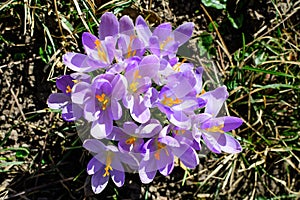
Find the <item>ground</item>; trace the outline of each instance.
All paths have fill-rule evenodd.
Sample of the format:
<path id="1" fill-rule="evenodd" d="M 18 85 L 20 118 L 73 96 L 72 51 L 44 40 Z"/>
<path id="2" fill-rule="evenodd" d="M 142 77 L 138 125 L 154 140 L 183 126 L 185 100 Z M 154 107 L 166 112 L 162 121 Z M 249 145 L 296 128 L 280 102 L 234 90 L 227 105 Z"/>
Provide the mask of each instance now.
<path id="1" fill-rule="evenodd" d="M 225 9 L 217 9 L 201 3 L 210 1 L 157 0 L 143 1 L 77 1 L 9 1 L 0 4 L 0 77 L 0 174 L 0 199 L 119 199 L 297 199 L 300 195 L 300 164 L 299 153 L 300 149 L 299 102 L 300 78 L 299 39 L 300 5 L 299 1 L 227 1 Z M 243 152 L 235 155 L 209 153 L 201 157 L 198 169 L 188 170 L 178 164 L 170 176 L 157 176 L 151 184 L 146 185 L 141 183 L 137 174 L 128 174 L 123 188 L 118 188 L 111 182 L 102 194 L 94 195 L 90 188 L 90 179 L 85 170 L 91 155 L 81 147 L 82 142 L 78 137 L 75 124 L 61 120 L 60 113 L 50 112 L 46 104 L 48 96 L 55 91 L 55 78 L 62 74 L 71 72 L 62 64 L 62 55 L 69 51 L 83 52 L 80 39 L 82 33 L 88 29 L 96 31 L 96 21 L 105 11 L 114 11 L 118 17 L 126 14 L 134 18 L 140 15 L 144 16 L 152 26 L 168 21 L 175 27 L 187 21 L 195 22 L 195 29 L 191 43 L 203 52 L 201 64 L 209 66 L 204 57 L 214 61 L 220 79 L 227 87 L 230 94 L 226 108 L 230 115 L 243 118 L 244 125 L 233 133 L 243 146 Z M 211 68 L 207 67 L 208 74 Z"/>

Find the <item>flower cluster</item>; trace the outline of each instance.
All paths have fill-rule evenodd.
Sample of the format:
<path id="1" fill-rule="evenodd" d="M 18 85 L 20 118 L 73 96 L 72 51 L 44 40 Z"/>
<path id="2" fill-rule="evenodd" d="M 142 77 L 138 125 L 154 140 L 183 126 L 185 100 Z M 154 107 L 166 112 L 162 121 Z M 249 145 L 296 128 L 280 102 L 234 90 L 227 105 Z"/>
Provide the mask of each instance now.
<path id="1" fill-rule="evenodd" d="M 142 183 L 148 183 L 152 181 L 158 171 L 167 177 L 173 170 L 175 159 L 179 158 L 184 165 L 189 168 L 195 168 L 200 162 L 196 151 L 201 149 L 201 140 L 212 152 L 219 153 L 223 152 L 232 153 L 238 153 L 242 149 L 238 141 L 226 133 L 242 125 L 242 120 L 236 117 L 223 116 L 219 117 L 219 112 L 228 95 L 226 87 L 222 86 L 210 91 L 205 91 L 202 87 L 202 78 L 203 68 L 195 67 L 184 59 L 180 59 L 176 54 L 179 47 L 190 39 L 194 27 L 193 23 L 184 23 L 173 31 L 170 23 L 163 23 L 151 31 L 144 19 L 140 15 L 134 23 L 128 16 L 123 16 L 119 21 L 114 14 L 108 12 L 102 15 L 97 37 L 87 32 L 82 34 L 82 41 L 86 54 L 76 53 L 68 53 L 63 56 L 64 65 L 77 72 L 72 74 L 59 77 L 56 82 L 58 88 L 62 93 L 51 94 L 48 100 L 48 104 L 50 108 L 62 110 L 62 118 L 67 121 L 86 120 L 90 125 L 89 137 L 84 140 L 83 147 L 92 152 L 94 156 L 87 165 L 87 173 L 92 176 L 92 188 L 95 193 L 100 193 L 106 186 L 110 176 L 118 188 L 124 184 L 126 170 L 138 171 Z"/>

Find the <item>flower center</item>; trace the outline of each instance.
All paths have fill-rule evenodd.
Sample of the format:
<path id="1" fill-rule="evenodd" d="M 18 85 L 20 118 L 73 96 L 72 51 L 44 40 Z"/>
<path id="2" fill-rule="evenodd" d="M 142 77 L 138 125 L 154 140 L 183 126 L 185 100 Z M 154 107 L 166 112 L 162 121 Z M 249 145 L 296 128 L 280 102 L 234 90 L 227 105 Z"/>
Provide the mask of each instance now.
<path id="1" fill-rule="evenodd" d="M 163 41 L 160 45 L 160 50 L 163 50 L 168 43 L 174 40 L 173 39 L 172 37 L 167 37 L 166 40 Z"/>
<path id="2" fill-rule="evenodd" d="M 67 85 L 66 89 L 66 93 L 71 93 L 72 89 L 70 85 Z"/>
<path id="3" fill-rule="evenodd" d="M 127 50 L 127 58 L 128 58 L 132 57 L 136 55 L 136 50 L 132 51 L 132 46 L 133 40 L 136 38 L 134 37 L 136 36 L 132 35 L 131 34 L 129 44 Z"/>
<path id="4" fill-rule="evenodd" d="M 135 137 L 132 137 L 128 138 L 125 142 L 127 145 L 131 145 L 135 143 L 136 139 Z"/>
<path id="5" fill-rule="evenodd" d="M 100 95 L 96 95 L 97 100 L 102 104 L 101 106 L 102 110 L 106 110 L 107 106 L 107 105 L 109 102 L 109 98 L 107 98 L 107 96 L 103 93 Z"/>
<path id="6" fill-rule="evenodd" d="M 174 130 L 174 131 L 176 135 L 181 134 L 183 134 L 187 131 L 183 129 L 181 130 Z"/>
<path id="7" fill-rule="evenodd" d="M 104 168 L 105 170 L 105 174 L 104 172 L 103 177 L 105 177 L 109 175 L 110 175 L 109 170 L 112 171 L 113 171 L 112 166 L 111 168 L 112 159 L 109 153 L 108 154 L 106 160 L 106 167 Z"/>
<path id="8" fill-rule="evenodd" d="M 167 149 L 166 148 L 166 144 L 160 143 L 162 142 L 157 142 L 157 150 L 154 155 L 154 156 L 156 160 L 160 160 L 160 153 L 162 149 L 164 149 L 168 157 L 169 155 L 169 153 Z"/>
<path id="9" fill-rule="evenodd" d="M 140 74 L 139 76 L 139 70 L 136 70 L 133 75 L 133 80 L 132 82 L 129 86 L 129 88 L 133 93 L 137 91 L 138 84 L 137 80 L 141 78 L 142 78 Z"/>
<path id="10" fill-rule="evenodd" d="M 213 126 L 209 128 L 204 129 L 208 132 L 211 132 L 216 133 L 216 132 L 220 133 L 224 133 L 225 132 L 221 129 L 224 127 L 224 124 L 222 124 L 218 126 Z"/>
<path id="11" fill-rule="evenodd" d="M 94 42 L 96 46 L 99 58 L 103 61 L 107 62 L 107 58 L 105 52 L 105 51 L 102 44 L 100 40 L 95 40 L 95 42 Z"/>
<path id="12" fill-rule="evenodd" d="M 177 72 L 180 72 L 181 70 L 180 66 L 188 59 L 184 58 L 181 62 L 176 63 L 173 67 L 173 70 Z"/>
<path id="13" fill-rule="evenodd" d="M 173 99 L 171 97 L 167 97 L 165 93 L 164 96 L 164 97 L 162 101 L 161 102 L 162 104 L 170 107 L 174 105 L 176 105 L 182 103 L 182 100 L 178 99 L 179 98 Z"/>

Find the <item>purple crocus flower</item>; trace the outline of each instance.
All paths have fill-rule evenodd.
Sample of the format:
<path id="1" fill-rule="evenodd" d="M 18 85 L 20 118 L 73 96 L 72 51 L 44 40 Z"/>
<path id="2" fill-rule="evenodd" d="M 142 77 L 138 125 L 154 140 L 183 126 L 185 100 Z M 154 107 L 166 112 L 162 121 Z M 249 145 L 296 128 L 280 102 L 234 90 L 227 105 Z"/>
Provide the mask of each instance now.
<path id="1" fill-rule="evenodd" d="M 175 55 L 179 47 L 191 38 L 193 32 L 194 26 L 193 22 L 188 22 L 181 25 L 172 32 L 172 25 L 169 23 L 165 23 L 158 25 L 154 30 L 152 34 L 147 24 L 143 18 L 139 16 L 136 21 L 136 30 L 139 37 L 147 47 L 149 47 L 150 51 L 154 54 L 162 57 L 168 55 Z"/>
<path id="2" fill-rule="evenodd" d="M 240 118 L 228 116 L 221 117 L 217 117 L 218 114 L 224 102 L 228 98 L 228 93 L 226 87 L 222 86 L 212 91 L 205 93 L 200 97 L 208 101 L 204 113 L 199 114 L 193 117 L 193 134 L 196 140 L 199 140 L 200 136 L 202 137 L 205 143 L 210 150 L 216 153 L 220 153 L 223 151 L 229 153 L 236 153 L 241 152 L 242 148 L 238 141 L 231 136 L 225 133 L 230 131 L 239 127 L 243 122 Z"/>
<path id="3" fill-rule="evenodd" d="M 161 174 L 165 176 L 169 175 L 172 171 L 174 167 L 174 156 L 176 156 L 181 159 L 181 160 L 187 167 L 191 168 L 195 168 L 199 163 L 199 159 L 195 150 L 187 144 L 172 137 L 167 135 L 169 131 L 169 126 L 163 128 L 158 137 L 152 138 L 145 143 L 143 147 L 143 157 L 140 163 L 139 170 L 139 175 L 142 183 L 150 183 L 154 178 L 158 169 Z"/>
<path id="4" fill-rule="evenodd" d="M 132 168 L 137 168 L 138 164 L 135 158 L 128 153 L 124 154 L 118 151 L 117 147 L 112 145 L 104 145 L 101 141 L 94 139 L 88 139 L 83 142 L 83 147 L 92 152 L 95 153 L 94 157 L 90 160 L 87 166 L 87 173 L 92 176 L 91 183 L 92 189 L 96 194 L 100 193 L 104 190 L 108 183 L 110 176 L 117 187 L 121 187 L 124 184 L 125 178 L 123 163 Z"/>
<path id="5" fill-rule="evenodd" d="M 115 127 L 113 128 L 112 133 L 106 138 L 112 140 L 119 141 L 118 144 L 120 151 L 125 152 L 133 152 L 139 154 L 144 143 L 144 138 L 150 138 L 159 133 L 162 128 L 160 123 L 158 120 L 152 119 L 146 123 L 142 124 L 139 126 L 134 123 L 135 122 L 128 121 L 123 124 L 123 128 Z"/>
<path id="6" fill-rule="evenodd" d="M 155 105 L 167 116 L 168 120 L 176 126 L 185 129 L 189 129 L 191 126 L 191 120 L 190 115 L 194 115 L 194 110 L 204 106 L 206 102 L 201 98 L 197 98 L 196 95 L 195 89 L 197 81 L 194 73 L 189 70 L 184 70 L 186 71 L 179 72 L 175 74 L 170 75 L 167 79 L 167 83 L 160 91 L 158 99 L 159 99 Z"/>
<path id="7" fill-rule="evenodd" d="M 135 32 L 135 28 L 133 22 L 131 18 L 127 16 L 123 16 L 119 21 L 120 33 L 118 44 L 119 50 L 121 50 L 123 58 L 127 59 L 132 57 L 135 56 L 142 57 L 145 51 L 144 45 L 143 43 L 138 37 Z"/>
<path id="8" fill-rule="evenodd" d="M 85 74 L 76 73 L 72 73 L 74 74 L 60 76 L 56 81 L 56 85 L 59 90 L 63 92 L 61 93 L 54 93 L 50 95 L 47 101 L 48 106 L 53 109 L 61 109 L 62 111 L 62 118 L 66 121 L 74 121 L 78 119 L 82 116 L 82 110 L 81 105 L 75 104 L 71 101 L 71 99 L 72 89 L 75 84 L 82 81 L 87 83 L 90 82 L 90 76 Z"/>
<path id="9" fill-rule="evenodd" d="M 109 12 L 102 15 L 98 33 L 99 33 L 99 38 L 87 32 L 83 33 L 82 38 L 82 42 L 87 55 L 79 53 L 70 52 L 64 55 L 63 58 L 64 63 L 71 69 L 78 72 L 89 72 L 94 71 L 100 68 L 107 68 L 112 63 L 113 59 L 117 56 L 117 52 L 115 48 L 117 38 L 119 31 L 119 23 L 115 15 Z"/>
<path id="10" fill-rule="evenodd" d="M 154 55 L 150 55 L 144 57 L 140 62 L 136 61 L 127 66 L 124 77 L 125 76 L 128 84 L 127 89 L 127 93 L 123 99 L 123 103 L 125 107 L 129 109 L 131 115 L 134 120 L 140 123 L 146 123 L 150 118 L 150 111 L 146 104 L 145 100 L 143 95 L 148 91 L 152 83 L 151 78 L 155 76 L 158 70 L 160 65 L 158 57 Z"/>
<path id="11" fill-rule="evenodd" d="M 84 115 L 85 119 L 92 122 L 91 135 L 96 138 L 100 139 L 105 137 L 110 134 L 113 128 L 113 120 L 117 120 L 121 118 L 122 114 L 122 110 L 121 106 L 119 102 L 124 96 L 126 91 L 126 80 L 123 76 L 119 74 L 115 75 L 106 73 L 98 76 L 94 78 L 91 84 L 82 83 L 78 83 L 74 88 L 74 92 L 72 97 L 72 101 L 80 104 L 84 104 Z"/>

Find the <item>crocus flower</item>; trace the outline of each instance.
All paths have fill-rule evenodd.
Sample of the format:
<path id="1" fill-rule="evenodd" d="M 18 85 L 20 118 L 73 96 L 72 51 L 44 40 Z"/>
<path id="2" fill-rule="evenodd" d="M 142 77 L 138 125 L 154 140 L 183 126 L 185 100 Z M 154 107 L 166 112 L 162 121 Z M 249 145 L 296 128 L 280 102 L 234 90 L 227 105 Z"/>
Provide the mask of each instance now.
<path id="1" fill-rule="evenodd" d="M 126 71 L 124 76 L 126 77 L 128 85 L 127 88 L 127 94 L 124 96 L 123 101 L 124 106 L 130 110 L 131 115 L 134 120 L 140 123 L 146 123 L 150 118 L 150 112 L 149 107 L 146 106 L 143 95 L 146 93 L 151 86 L 152 83 L 151 78 L 155 76 L 158 70 L 160 65 L 158 57 L 153 55 L 149 55 L 144 57 L 140 62 L 138 61 L 134 62 L 130 65 L 127 66 Z"/>
<path id="2" fill-rule="evenodd" d="M 144 183 L 150 183 L 154 178 L 158 169 L 161 174 L 165 176 L 169 175 L 172 171 L 174 167 L 174 156 L 176 156 L 181 159 L 181 160 L 187 167 L 191 168 L 195 168 L 199 163 L 199 159 L 195 150 L 187 144 L 167 135 L 169 131 L 168 126 L 164 127 L 158 136 L 150 139 L 144 144 L 142 152 L 143 152 L 143 158 L 140 163 L 139 172 L 140 179 Z"/>
<path id="3" fill-rule="evenodd" d="M 117 187 L 121 187 L 124 183 L 125 179 L 125 176 L 123 164 L 125 164 L 133 168 L 136 168 L 138 164 L 134 157 L 129 154 L 128 153 L 124 154 L 118 151 L 117 147 L 113 145 L 104 145 L 101 141 L 94 139 L 88 139 L 83 142 L 83 147 L 95 154 L 93 158 L 89 162 L 87 166 L 87 171 L 89 175 L 92 175 L 91 183 L 92 185 L 92 190 L 97 194 L 103 191 L 107 185 L 109 180 L 110 176 Z"/>
<path id="4" fill-rule="evenodd" d="M 174 55 L 177 51 L 179 46 L 180 46 L 189 40 L 193 33 L 194 25 L 191 21 L 183 24 L 178 27 L 172 32 L 172 27 L 170 23 L 164 23 L 160 25 L 154 29 L 153 33 L 151 33 L 150 29 L 144 19 L 140 15 L 136 21 L 136 28 L 137 34 L 144 44 L 149 48 L 152 53 L 158 56 Z"/>
<path id="5" fill-rule="evenodd" d="M 82 38 L 82 43 L 87 54 L 87 55 L 79 53 L 75 53 L 71 52 L 65 54 L 63 57 L 64 64 L 65 64 L 71 69 L 78 72 L 89 72 L 94 71 L 100 68 L 106 68 L 110 65 L 117 54 L 115 47 L 119 30 L 119 23 L 116 16 L 109 12 L 102 15 L 98 33 L 99 33 L 99 38 L 87 32 L 83 33 Z"/>
<path id="6" fill-rule="evenodd" d="M 79 104 L 84 104 L 84 115 L 85 119 L 92 122 L 91 135 L 94 137 L 99 139 L 104 138 L 111 133 L 113 126 L 113 120 L 117 120 L 121 118 L 122 114 L 122 110 L 121 106 L 119 102 L 124 96 L 126 91 L 126 80 L 123 76 L 119 74 L 115 75 L 106 73 L 107 74 L 101 74 L 94 78 L 91 84 L 82 83 L 78 83 L 74 88 L 74 92 L 72 97 L 72 101 Z"/>
<path id="7" fill-rule="evenodd" d="M 240 118 L 228 116 L 221 117 L 217 117 L 218 114 L 224 102 L 228 98 L 228 93 L 226 87 L 222 86 L 212 91 L 205 93 L 201 97 L 207 100 L 207 104 L 204 113 L 199 114 L 193 117 L 193 133 L 196 140 L 199 140 L 200 136 L 202 137 L 205 143 L 210 150 L 216 153 L 220 153 L 223 151 L 229 153 L 236 153 L 241 152 L 242 148 L 238 141 L 231 136 L 225 133 L 230 131 L 239 127 L 243 122 Z"/>
<path id="8" fill-rule="evenodd" d="M 124 122 L 123 127 L 124 128 L 114 127 L 112 131 L 112 133 L 106 138 L 112 140 L 119 141 L 118 144 L 120 151 L 125 152 L 133 152 L 139 154 L 144 143 L 144 138 L 150 138 L 159 133 L 162 128 L 160 123 L 158 120 L 153 119 L 149 120 L 150 121 L 139 126 L 137 126 L 134 122 L 130 121 Z"/>
<path id="9" fill-rule="evenodd" d="M 66 121 L 74 121 L 78 119 L 82 116 L 82 109 L 80 105 L 76 104 L 74 104 L 71 100 L 71 95 L 73 86 L 77 83 L 81 81 L 86 82 L 90 82 L 90 76 L 85 74 L 76 73 L 72 73 L 74 74 L 60 76 L 56 81 L 56 85 L 59 90 L 63 92 L 61 93 L 54 93 L 50 95 L 47 102 L 49 107 L 53 109 L 61 109 L 62 111 L 62 118 Z"/>
<path id="10" fill-rule="evenodd" d="M 197 82 L 196 78 L 194 73 L 188 70 L 182 72 L 170 75 L 165 86 L 160 90 L 158 103 L 154 104 L 160 109 L 160 111 L 167 115 L 168 120 L 176 126 L 185 129 L 189 129 L 191 126 L 191 120 L 190 115 L 194 114 L 194 110 L 205 105 L 206 101 L 201 98 L 197 98 L 195 92 L 195 86 Z"/>

